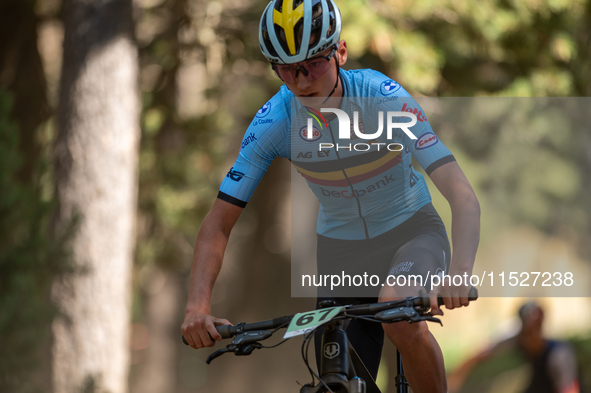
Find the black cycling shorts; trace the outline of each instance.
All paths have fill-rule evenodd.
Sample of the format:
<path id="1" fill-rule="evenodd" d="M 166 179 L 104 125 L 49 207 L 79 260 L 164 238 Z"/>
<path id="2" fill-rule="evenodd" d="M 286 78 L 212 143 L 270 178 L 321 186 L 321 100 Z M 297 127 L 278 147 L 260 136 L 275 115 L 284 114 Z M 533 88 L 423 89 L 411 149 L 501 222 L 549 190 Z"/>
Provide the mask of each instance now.
<path id="1" fill-rule="evenodd" d="M 333 300 L 339 305 L 374 303 L 378 301 L 378 296 L 383 284 L 388 285 L 386 280 L 395 280 L 398 276 L 413 277 L 421 276 L 423 287 L 429 292 L 431 276 L 448 272 L 450 257 L 450 245 L 444 225 L 431 203 L 423 207 L 410 218 L 395 228 L 374 238 L 365 240 L 347 240 L 333 239 L 318 235 L 317 259 L 318 263 L 318 275 L 340 275 L 346 285 L 332 288 L 326 285 L 318 288 L 317 308 L 320 301 L 328 299 Z M 350 341 L 372 376 L 376 378 L 380 360 L 384 334 L 381 324 L 360 320 L 352 320 L 346 330 Z M 316 359 L 319 368 L 322 329 L 317 329 L 315 339 Z M 368 277 L 362 285 L 356 286 L 357 281 L 348 286 L 347 277 L 363 276 Z M 374 276 L 373 285 L 368 278 Z M 398 278 L 397 282 L 404 282 L 403 278 Z"/>

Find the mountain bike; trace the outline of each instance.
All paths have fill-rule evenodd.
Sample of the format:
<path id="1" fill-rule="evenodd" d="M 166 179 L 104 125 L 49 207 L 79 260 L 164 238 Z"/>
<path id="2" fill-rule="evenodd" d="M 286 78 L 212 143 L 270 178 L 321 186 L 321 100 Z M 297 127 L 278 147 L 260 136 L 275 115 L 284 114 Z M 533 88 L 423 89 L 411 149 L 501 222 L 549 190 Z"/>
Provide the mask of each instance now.
<path id="1" fill-rule="evenodd" d="M 225 353 L 233 353 L 237 356 L 248 356 L 256 349 L 277 347 L 289 339 L 303 334 L 302 358 L 312 377 L 312 382 L 301 387 L 300 393 L 381 393 L 375 381 L 348 340 L 344 325 L 348 320 L 361 319 L 378 323 L 395 323 L 405 321 L 412 323 L 423 321 L 442 323 L 429 312 L 430 307 L 429 298 L 426 294 L 395 301 L 347 306 L 335 306 L 334 301 L 328 300 L 320 302 L 320 308 L 316 310 L 254 323 L 240 323 L 234 326 L 226 325 L 215 327 L 223 338 L 233 338 L 232 342 L 224 348 L 214 352 L 206 360 L 207 364 Z M 309 347 L 316 330 L 321 328 L 325 329 L 322 335 L 322 355 L 318 374 L 310 367 L 308 357 Z M 397 393 L 408 393 L 408 385 L 402 367 L 400 354 L 397 349 L 397 375 L 395 379 Z M 264 346 L 259 342 L 269 338 L 281 328 L 287 328 L 282 341 L 272 346 Z M 469 294 L 469 301 L 475 301 L 479 297 L 476 288 L 472 287 Z M 439 296 L 438 304 L 443 306 L 443 300 Z M 182 341 L 187 344 L 183 336 Z"/>

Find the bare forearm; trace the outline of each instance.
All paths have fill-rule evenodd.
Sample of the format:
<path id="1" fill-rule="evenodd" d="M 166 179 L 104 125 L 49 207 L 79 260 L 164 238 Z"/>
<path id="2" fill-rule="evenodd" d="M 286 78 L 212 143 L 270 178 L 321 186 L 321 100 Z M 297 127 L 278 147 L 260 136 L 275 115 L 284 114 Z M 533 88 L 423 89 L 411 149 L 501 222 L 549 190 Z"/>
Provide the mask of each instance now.
<path id="1" fill-rule="evenodd" d="M 480 209 L 478 201 L 470 184 L 455 160 L 434 170 L 430 176 L 436 186 L 449 203 L 452 211 L 452 238 L 453 250 L 452 259 L 449 271 L 450 276 L 458 276 L 471 275 L 480 236 Z M 450 309 L 469 305 L 468 295 L 469 285 L 465 284 L 460 286 L 444 285 L 435 289 L 430 292 L 431 309 L 434 315 L 444 315 L 437 304 L 437 297 L 440 293 L 444 300 L 446 308 Z"/>
<path id="2" fill-rule="evenodd" d="M 225 250 L 228 240 L 229 233 L 226 233 L 208 216 L 204 221 L 196 239 L 192 263 L 192 267 L 190 281 L 190 287 L 187 308 L 209 313 L 210 302 L 213 289 L 216 280 L 221 269 Z"/>
<path id="3" fill-rule="evenodd" d="M 450 204 L 452 212 L 452 233 L 453 255 L 450 270 L 450 274 L 462 274 L 466 272 L 471 274 L 480 237 L 480 207 L 475 195 L 469 190 L 467 190 L 456 197 Z"/>

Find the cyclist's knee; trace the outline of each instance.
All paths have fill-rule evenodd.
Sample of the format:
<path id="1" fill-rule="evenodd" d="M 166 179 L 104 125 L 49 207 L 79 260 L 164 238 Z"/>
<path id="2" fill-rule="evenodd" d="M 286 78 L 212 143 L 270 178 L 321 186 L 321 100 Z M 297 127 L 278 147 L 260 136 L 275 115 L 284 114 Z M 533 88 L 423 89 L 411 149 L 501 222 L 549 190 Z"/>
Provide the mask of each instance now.
<path id="1" fill-rule="evenodd" d="M 402 322 L 403 323 L 382 324 L 385 333 L 388 338 L 398 349 L 402 350 L 406 347 L 412 347 L 418 345 L 419 342 L 425 342 L 429 340 L 429 331 L 426 323 L 424 322 L 410 324 Z"/>

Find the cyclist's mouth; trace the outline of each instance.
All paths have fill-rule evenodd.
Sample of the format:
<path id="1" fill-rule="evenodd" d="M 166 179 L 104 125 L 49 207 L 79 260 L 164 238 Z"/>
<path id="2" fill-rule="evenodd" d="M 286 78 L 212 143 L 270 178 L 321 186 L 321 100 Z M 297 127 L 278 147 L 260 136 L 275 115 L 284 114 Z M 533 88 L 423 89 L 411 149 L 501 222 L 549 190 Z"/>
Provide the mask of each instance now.
<path id="1" fill-rule="evenodd" d="M 315 97 L 318 94 L 316 93 L 311 93 L 309 94 L 300 94 L 300 97 L 309 98 Z"/>

